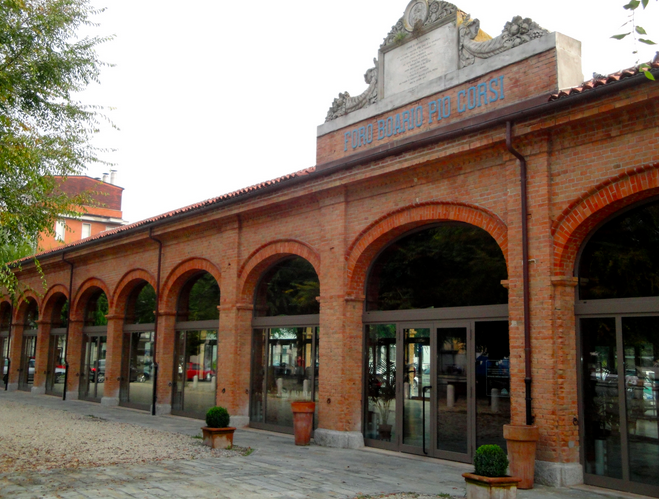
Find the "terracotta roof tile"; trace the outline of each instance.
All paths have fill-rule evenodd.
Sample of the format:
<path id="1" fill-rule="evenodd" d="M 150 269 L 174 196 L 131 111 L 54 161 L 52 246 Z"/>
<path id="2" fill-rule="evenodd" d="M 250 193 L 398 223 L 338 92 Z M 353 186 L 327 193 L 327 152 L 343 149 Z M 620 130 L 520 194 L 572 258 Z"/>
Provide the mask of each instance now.
<path id="1" fill-rule="evenodd" d="M 597 87 L 614 83 L 626 78 L 635 76 L 643 72 L 639 67 L 633 67 L 631 68 L 625 69 L 607 76 L 596 74 L 593 75 L 593 79 L 587 81 L 578 86 L 568 89 L 563 90 L 550 96 L 549 101 L 554 101 L 583 93 L 592 90 Z M 659 69 L 659 51 L 653 61 L 646 64 L 653 70 Z"/>
<path id="2" fill-rule="evenodd" d="M 118 227 L 87 238 L 76 241 L 51 250 L 39 253 L 35 255 L 18 260 L 16 263 L 24 262 L 56 252 L 82 245 L 92 241 L 104 239 L 121 233 L 126 232 L 141 226 L 146 226 L 185 213 L 194 214 L 195 211 L 229 200 L 234 199 L 238 201 L 247 194 L 278 184 L 285 183 L 295 178 L 311 174 L 315 171 L 315 167 L 310 167 L 296 172 L 250 186 L 184 207 L 149 218 L 130 224 Z"/>

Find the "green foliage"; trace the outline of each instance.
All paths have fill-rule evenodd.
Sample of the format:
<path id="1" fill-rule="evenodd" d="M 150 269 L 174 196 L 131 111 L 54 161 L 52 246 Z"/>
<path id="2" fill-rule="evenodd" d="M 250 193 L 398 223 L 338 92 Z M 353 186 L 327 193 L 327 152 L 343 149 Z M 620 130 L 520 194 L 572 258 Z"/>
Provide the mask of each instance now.
<path id="1" fill-rule="evenodd" d="M 206 273 L 196 281 L 190 290 L 189 299 L 189 314 L 188 321 L 216 320 L 220 317 L 218 307 L 220 303 L 220 291 L 218 283 L 211 274 Z"/>
<path id="2" fill-rule="evenodd" d="M 316 298 L 320 295 L 320 290 L 318 277 L 312 265 L 303 258 L 295 257 L 283 261 L 272 267 L 262 280 L 257 295 L 257 309 L 265 309 L 265 315 L 270 316 L 319 314 L 319 304 Z"/>
<path id="3" fill-rule="evenodd" d="M 146 284 L 141 290 L 135 300 L 135 313 L 134 324 L 146 324 L 155 323 L 156 294 L 154 289 L 150 284 Z"/>
<path id="4" fill-rule="evenodd" d="M 507 456 L 501 447 L 497 445 L 482 445 L 477 450 L 474 458 L 475 474 L 477 475 L 489 477 L 505 477 L 509 463 Z"/>
<path id="5" fill-rule="evenodd" d="M 229 426 L 230 422 L 230 416 L 226 408 L 217 406 L 209 409 L 206 414 L 206 421 L 207 427 L 214 428 L 225 428 Z"/>
<path id="6" fill-rule="evenodd" d="M 81 174 L 90 163 L 98 162 L 97 150 L 89 143 L 101 118 L 100 109 L 83 105 L 74 99 L 74 93 L 81 91 L 92 81 L 97 81 L 102 65 L 94 49 L 107 38 L 77 38 L 77 29 L 90 24 L 89 17 L 101 11 L 92 10 L 88 0 L 0 0 L 0 248 L 4 248 L 0 259 L 0 287 L 13 298 L 18 290 L 16 279 L 7 263 L 24 255 L 25 251 L 14 251 L 33 243 L 39 233 L 54 234 L 54 223 L 59 215 L 73 215 L 87 199 L 87 195 L 70 197 L 58 190 L 56 177 Z"/>
<path id="7" fill-rule="evenodd" d="M 622 7 L 629 12 L 628 21 L 623 24 L 623 27 L 630 25 L 630 30 L 625 33 L 618 34 L 611 37 L 617 40 L 622 40 L 631 34 L 634 40 L 634 46 L 638 42 L 648 45 L 655 45 L 656 43 L 649 39 L 637 37 L 637 35 L 647 36 L 647 31 L 642 27 L 636 25 L 635 11 L 641 6 L 645 9 L 648 7 L 650 0 L 631 0 Z M 639 68 L 649 80 L 655 81 L 655 77 L 649 70 L 649 65 L 645 64 L 641 64 Z M 633 53 L 636 54 L 638 51 L 634 49 Z"/>

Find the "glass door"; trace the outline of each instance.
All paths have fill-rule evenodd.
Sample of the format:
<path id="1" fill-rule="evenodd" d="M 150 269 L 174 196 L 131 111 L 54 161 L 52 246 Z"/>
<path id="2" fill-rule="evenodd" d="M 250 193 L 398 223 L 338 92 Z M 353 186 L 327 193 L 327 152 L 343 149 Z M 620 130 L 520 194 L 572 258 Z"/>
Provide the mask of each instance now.
<path id="1" fill-rule="evenodd" d="M 65 388 L 64 384 L 66 368 L 65 360 L 66 342 L 66 338 L 65 334 L 51 334 L 49 348 L 48 365 L 46 381 L 46 393 L 52 395 L 62 396 Z"/>
<path id="2" fill-rule="evenodd" d="M 3 371 L 2 376 L 3 384 L 7 385 L 8 384 L 9 358 L 9 336 L 0 334 L 0 353 L 2 356 Z"/>
<path id="3" fill-rule="evenodd" d="M 616 317 L 581 318 L 580 323 L 582 361 L 581 378 L 582 418 L 582 452 L 586 483 L 659 497 L 659 475 L 656 471 L 659 458 L 659 316 Z"/>
<path id="4" fill-rule="evenodd" d="M 217 356 L 217 330 L 200 330 L 198 331 L 180 331 L 176 332 L 175 351 L 175 362 L 174 379 L 172 385 L 172 413 L 180 415 L 203 419 L 208 409 L 214 406 L 216 398 Z"/>
<path id="5" fill-rule="evenodd" d="M 153 383 L 151 375 L 153 348 L 153 332 L 131 332 L 124 334 L 122 349 L 122 368 L 120 380 L 120 405 L 148 411 L 151 407 L 153 396 Z"/>
<path id="6" fill-rule="evenodd" d="M 34 383 L 35 363 L 37 340 L 37 336 L 35 335 L 23 336 L 23 348 L 21 354 L 21 364 L 19 370 L 19 389 L 21 390 L 30 391 Z"/>
<path id="7" fill-rule="evenodd" d="M 377 447 L 471 463 L 477 445 L 496 444 L 506 448 L 502 427 L 510 422 L 510 386 L 508 320 L 493 321 L 427 322 L 391 324 L 371 324 L 366 326 L 366 399 L 364 417 L 364 436 L 367 444 Z"/>
<path id="8" fill-rule="evenodd" d="M 107 336 L 103 335 L 94 336 L 85 334 L 83 341 L 83 361 L 80 376 L 80 398 L 86 400 L 100 402 L 103 396 L 104 392 L 106 349 Z"/>

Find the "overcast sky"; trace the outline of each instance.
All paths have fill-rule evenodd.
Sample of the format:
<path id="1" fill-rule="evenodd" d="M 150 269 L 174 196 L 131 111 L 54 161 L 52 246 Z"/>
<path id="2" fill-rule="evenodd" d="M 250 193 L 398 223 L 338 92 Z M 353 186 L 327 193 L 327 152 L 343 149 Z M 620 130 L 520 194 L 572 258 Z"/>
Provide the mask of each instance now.
<path id="1" fill-rule="evenodd" d="M 107 114 L 120 130 L 102 129 L 96 145 L 115 150 L 101 155 L 118 170 L 118 185 L 125 188 L 123 199 L 124 219 L 133 222 L 315 165 L 316 127 L 324 122 L 328 108 L 340 91 L 358 95 L 366 88 L 363 78 L 387 33 L 402 15 L 409 0 L 336 0 L 328 1 L 276 0 L 198 0 L 192 3 L 169 0 L 91 0 L 95 6 L 108 9 L 93 19 L 100 24 L 91 32 L 116 37 L 99 48 L 100 59 L 115 65 L 104 69 L 100 84 L 91 86 L 80 96 L 83 101 L 111 108 Z M 606 74 L 650 60 L 659 46 L 648 47 L 640 43 L 635 56 L 633 42 L 611 40 L 610 36 L 624 31 L 624 0 L 555 0 L 551 2 L 465 0 L 455 5 L 481 21 L 481 28 L 494 38 L 515 15 L 529 17 L 550 31 L 557 31 L 582 41 L 582 64 L 585 80 L 595 71 Z M 637 23 L 649 30 L 650 38 L 659 39 L 659 2 L 652 0 L 648 10 L 637 15 Z M 87 173 L 97 178 L 110 168 L 95 164 Z"/>

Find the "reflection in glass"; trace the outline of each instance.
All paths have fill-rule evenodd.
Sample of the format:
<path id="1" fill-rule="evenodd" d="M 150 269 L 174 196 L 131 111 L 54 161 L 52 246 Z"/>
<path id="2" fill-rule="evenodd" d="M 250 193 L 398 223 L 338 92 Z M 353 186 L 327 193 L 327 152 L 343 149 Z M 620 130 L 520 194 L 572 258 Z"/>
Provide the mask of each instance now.
<path id="1" fill-rule="evenodd" d="M 107 298 L 104 292 L 99 290 L 88 300 L 85 312 L 84 326 L 100 326 L 107 325 L 107 316 L 109 312 L 109 307 Z"/>
<path id="2" fill-rule="evenodd" d="M 396 441 L 396 423 L 395 419 L 396 403 L 396 324 L 391 324 L 366 325 L 367 331 L 368 371 L 366 434 L 366 438 L 384 441 Z"/>
<path id="3" fill-rule="evenodd" d="M 588 242 L 581 257 L 579 267 L 580 289 L 579 294 L 581 300 L 612 298 L 622 298 L 650 296 L 659 296 L 659 259 L 656 254 L 659 243 L 659 203 L 655 202 L 626 212 L 603 225 Z"/>
<path id="4" fill-rule="evenodd" d="M 425 438 L 425 446 L 428 447 L 430 440 L 430 396 L 422 390 L 424 383 L 421 381 L 424 369 L 430 365 L 430 328 L 410 328 L 403 330 L 404 338 L 404 367 L 402 375 L 403 387 L 403 444 L 423 447 Z"/>
<path id="5" fill-rule="evenodd" d="M 177 322 L 189 322 L 209 320 L 217 320 L 219 317 L 219 311 L 217 307 L 220 303 L 220 291 L 218 283 L 212 275 L 206 272 L 202 272 L 187 281 L 180 293 L 177 308 Z"/>
<path id="6" fill-rule="evenodd" d="M 153 324 L 155 320 L 156 297 L 154 288 L 149 283 L 144 283 L 135 288 L 131 293 L 127 301 L 125 318 L 124 320 L 125 324 Z"/>
<path id="7" fill-rule="evenodd" d="M 120 403 L 147 410 L 151 406 L 153 394 L 152 366 L 153 352 L 153 332 L 124 333 L 122 357 L 122 369 L 120 391 Z"/>
<path id="8" fill-rule="evenodd" d="M 83 359 L 82 368 L 80 374 L 80 381 L 79 390 L 81 399 L 93 401 L 100 401 L 104 394 L 104 388 L 106 368 L 106 350 L 107 336 L 92 336 L 85 334 L 83 337 Z"/>
<path id="9" fill-rule="evenodd" d="M 437 343 L 438 347 L 437 356 L 437 446 L 438 450 L 462 453 L 467 453 L 468 445 L 468 402 L 467 379 L 468 374 L 467 353 L 467 329 L 463 327 L 437 328 Z"/>
<path id="10" fill-rule="evenodd" d="M 66 368 L 65 360 L 66 342 L 66 336 L 61 334 L 50 336 L 49 354 L 47 375 L 46 382 L 46 393 L 53 395 L 63 396 Z"/>
<path id="11" fill-rule="evenodd" d="M 319 295 L 319 282 L 318 277 L 312 265 L 306 260 L 300 257 L 294 257 L 283 260 L 272 266 L 264 275 L 260 282 L 256 292 L 255 316 L 285 316 L 319 314 L 319 303 L 317 299 Z"/>
<path id="12" fill-rule="evenodd" d="M 19 389 L 29 391 L 32 387 L 34 382 L 36 350 L 37 342 L 37 337 L 33 335 L 23 337 L 23 345 L 20 370 L 19 383 Z"/>
<path id="13" fill-rule="evenodd" d="M 619 404 L 618 371 L 615 318 L 593 318 L 580 320 L 582 341 L 583 363 L 583 397 L 586 439 L 585 459 L 586 473 L 617 478 L 622 478 L 621 445 Z"/>
<path id="14" fill-rule="evenodd" d="M 488 444 L 496 444 L 506 450 L 506 442 L 503 436 L 503 426 L 510 423 L 510 357 L 508 321 L 494 321 L 490 322 L 476 322 L 475 327 L 476 410 L 477 414 L 476 425 L 476 447 Z"/>
<path id="15" fill-rule="evenodd" d="M 413 233 L 396 241 L 385 249 L 372 266 L 368 282 L 366 306 L 367 310 L 399 310 L 499 304 L 508 303 L 508 292 L 499 282 L 507 278 L 507 269 L 503 253 L 494 239 L 485 230 L 465 224 L 443 224 L 433 228 Z"/>
<path id="16" fill-rule="evenodd" d="M 180 331 L 176 332 L 175 355 L 175 381 L 173 385 L 173 411 L 204 420 L 208 408 L 215 407 L 217 378 L 217 330 L 199 330 L 197 331 Z"/>
<path id="17" fill-rule="evenodd" d="M 632 481 L 659 486 L 659 476 L 657 472 L 659 460 L 659 422 L 657 409 L 659 400 L 659 317 L 634 317 L 622 319 L 623 337 L 627 419 L 630 463 L 629 462 L 630 476 Z"/>
<path id="18" fill-rule="evenodd" d="M 282 428 L 292 428 L 293 424 L 290 401 L 300 399 L 318 401 L 318 327 L 282 327 L 254 331 L 253 377 L 252 381 L 251 420 Z M 314 419 L 314 428 L 317 423 L 317 418 Z"/>

